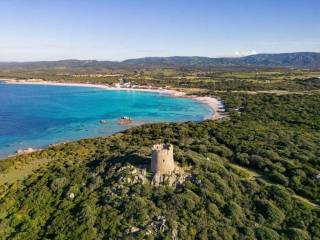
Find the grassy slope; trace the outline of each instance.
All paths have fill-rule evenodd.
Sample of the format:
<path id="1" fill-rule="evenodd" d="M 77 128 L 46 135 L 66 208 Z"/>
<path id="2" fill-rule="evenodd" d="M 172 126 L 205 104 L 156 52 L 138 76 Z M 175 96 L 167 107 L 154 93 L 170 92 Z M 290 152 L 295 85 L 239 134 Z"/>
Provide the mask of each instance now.
<path id="1" fill-rule="evenodd" d="M 32 161 L 26 164 L 21 164 L 19 167 L 19 164 L 15 163 L 15 166 L 11 168 L 5 172 L 0 173 L 0 185 L 9 184 L 11 184 L 19 180 L 22 180 L 31 174 L 36 170 L 44 165 L 50 161 L 50 159 L 46 158 L 40 158 Z"/>

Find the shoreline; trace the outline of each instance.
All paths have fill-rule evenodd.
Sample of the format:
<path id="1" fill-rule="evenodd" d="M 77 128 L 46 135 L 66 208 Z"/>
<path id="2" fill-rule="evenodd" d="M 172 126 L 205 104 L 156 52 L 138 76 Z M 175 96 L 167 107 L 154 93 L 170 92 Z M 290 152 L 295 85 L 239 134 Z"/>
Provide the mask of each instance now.
<path id="1" fill-rule="evenodd" d="M 217 99 L 217 98 L 206 96 L 203 97 L 195 95 L 188 95 L 184 92 L 173 89 L 153 88 L 147 88 L 143 86 L 136 85 L 133 87 L 127 88 L 129 87 L 114 87 L 107 85 L 100 84 L 82 83 L 55 82 L 51 81 L 44 81 L 40 79 L 29 79 L 25 80 L 11 79 L 0 79 L 6 84 L 36 85 L 58 86 L 75 87 L 86 87 L 97 88 L 106 90 L 119 91 L 131 91 L 150 92 L 162 94 L 178 98 L 187 98 L 192 99 L 208 106 L 213 112 L 209 117 L 205 117 L 204 121 L 205 120 L 216 120 L 220 119 L 224 117 L 221 112 L 224 111 L 223 102 Z"/>

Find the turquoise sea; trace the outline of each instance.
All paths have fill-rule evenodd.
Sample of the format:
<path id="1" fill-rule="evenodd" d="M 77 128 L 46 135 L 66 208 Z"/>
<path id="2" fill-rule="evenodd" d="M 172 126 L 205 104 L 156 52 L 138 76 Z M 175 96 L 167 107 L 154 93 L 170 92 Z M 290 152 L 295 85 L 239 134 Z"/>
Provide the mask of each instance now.
<path id="1" fill-rule="evenodd" d="M 208 106 L 191 99 L 177 98 L 173 98 L 162 94 L 146 92 L 128 91 L 106 90 L 97 88 L 81 87 L 33 85 L 21 85 L 5 84 L 0 82 L 0 157 L 4 157 L 9 155 L 15 153 L 17 149 L 36 148 L 42 148 L 54 143 L 85 138 L 109 135 L 126 129 L 129 126 L 122 126 L 118 125 L 117 120 L 122 116 L 129 116 L 137 123 L 199 121 L 212 114 L 212 110 Z M 99 122 L 103 119 L 108 120 L 104 125 Z"/>

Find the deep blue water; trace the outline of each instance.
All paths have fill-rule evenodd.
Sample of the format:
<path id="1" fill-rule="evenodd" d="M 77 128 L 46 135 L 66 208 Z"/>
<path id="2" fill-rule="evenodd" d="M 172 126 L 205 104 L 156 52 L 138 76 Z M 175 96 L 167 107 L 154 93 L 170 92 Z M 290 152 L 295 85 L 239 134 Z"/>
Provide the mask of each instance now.
<path id="1" fill-rule="evenodd" d="M 116 133 L 129 127 L 117 125 L 118 118 L 122 116 L 128 116 L 132 118 L 138 123 L 165 122 L 196 121 L 201 120 L 212 113 L 211 109 L 205 105 L 190 99 L 174 98 L 155 93 L 128 91 L 109 91 L 97 88 L 79 87 L 55 86 L 27 85 L 19 85 L 5 84 L 0 82 L 0 158 L 16 152 L 17 149 L 36 148 L 46 147 L 50 144 L 70 140 L 75 140 L 83 138 L 110 135 Z M 106 119 L 108 124 L 100 124 L 100 119 Z"/>

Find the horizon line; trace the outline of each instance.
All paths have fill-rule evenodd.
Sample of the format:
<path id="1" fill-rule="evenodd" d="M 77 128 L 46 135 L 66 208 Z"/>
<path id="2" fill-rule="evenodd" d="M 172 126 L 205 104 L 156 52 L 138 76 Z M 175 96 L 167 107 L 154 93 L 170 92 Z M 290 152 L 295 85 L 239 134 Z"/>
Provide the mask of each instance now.
<path id="1" fill-rule="evenodd" d="M 311 53 L 320 54 L 320 52 L 314 51 L 299 51 L 297 52 L 264 52 L 253 54 L 234 56 L 221 56 L 213 57 L 197 55 L 179 55 L 159 56 L 150 56 L 131 58 L 127 58 L 123 60 L 117 60 L 97 59 L 90 59 L 70 58 L 64 58 L 53 60 L 29 60 L 31 61 L 25 60 L 4 61 L 0 61 L 0 63 L 28 63 L 45 62 L 49 62 L 70 61 L 87 61 L 108 62 L 121 63 L 128 60 L 144 59 L 149 58 L 164 58 L 185 57 L 190 57 L 207 58 L 211 59 L 228 58 L 241 58 L 250 56 L 263 55 L 273 55 L 290 54 L 294 54 Z"/>

